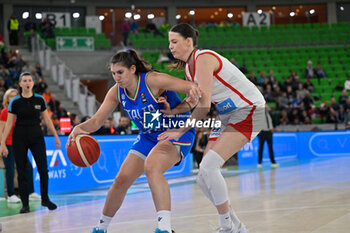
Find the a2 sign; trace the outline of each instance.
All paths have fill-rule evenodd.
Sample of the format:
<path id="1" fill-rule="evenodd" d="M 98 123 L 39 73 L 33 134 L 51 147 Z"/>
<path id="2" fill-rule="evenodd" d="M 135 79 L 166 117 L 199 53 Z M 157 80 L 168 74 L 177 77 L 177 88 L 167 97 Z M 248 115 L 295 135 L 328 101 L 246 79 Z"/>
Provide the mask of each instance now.
<path id="1" fill-rule="evenodd" d="M 244 13 L 243 14 L 243 25 L 246 26 L 269 26 L 270 24 L 270 16 L 269 12 L 263 12 L 260 14 L 256 12 L 246 12 Z"/>

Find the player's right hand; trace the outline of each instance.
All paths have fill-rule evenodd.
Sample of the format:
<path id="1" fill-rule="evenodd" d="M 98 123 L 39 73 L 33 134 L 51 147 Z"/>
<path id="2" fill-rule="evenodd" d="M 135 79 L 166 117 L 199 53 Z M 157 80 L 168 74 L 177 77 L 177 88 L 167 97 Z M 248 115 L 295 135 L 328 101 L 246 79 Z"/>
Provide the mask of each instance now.
<path id="1" fill-rule="evenodd" d="M 79 125 L 78 125 L 74 127 L 72 131 L 69 135 L 68 140 L 67 138 L 66 149 L 70 144 L 70 143 L 74 141 L 76 137 L 77 136 L 81 134 L 89 134 L 89 132 L 82 130 Z"/>

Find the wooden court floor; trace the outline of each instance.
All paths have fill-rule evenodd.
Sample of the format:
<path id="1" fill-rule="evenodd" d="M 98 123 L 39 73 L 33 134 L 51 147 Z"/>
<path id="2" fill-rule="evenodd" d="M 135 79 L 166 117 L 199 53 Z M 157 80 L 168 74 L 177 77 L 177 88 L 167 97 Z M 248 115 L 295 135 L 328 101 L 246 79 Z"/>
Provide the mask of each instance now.
<path id="1" fill-rule="evenodd" d="M 268 164 L 261 171 L 251 167 L 248 173 L 226 177 L 231 202 L 235 209 L 238 216 L 247 226 L 251 233 L 350 233 L 350 157 L 317 160 L 305 162 L 282 163 L 280 168 L 271 170 Z M 61 205 L 57 211 L 49 212 L 44 209 L 26 214 L 10 216 L 0 218 L 0 222 L 5 233 L 37 233 L 41 232 L 64 233 L 89 233 L 98 221 L 104 202 L 104 198 L 97 199 L 92 198 L 73 204 Z M 198 186 L 192 182 L 185 184 L 171 186 L 172 200 L 172 224 L 176 233 L 212 233 L 218 223 L 214 208 L 201 192 Z M 113 220 L 107 233 L 152 233 L 156 225 L 154 208 L 150 192 L 146 189 L 144 191 L 133 194 L 127 196 L 122 207 Z M 80 198 L 75 195 L 56 195 L 51 198 L 59 203 L 61 199 Z"/>

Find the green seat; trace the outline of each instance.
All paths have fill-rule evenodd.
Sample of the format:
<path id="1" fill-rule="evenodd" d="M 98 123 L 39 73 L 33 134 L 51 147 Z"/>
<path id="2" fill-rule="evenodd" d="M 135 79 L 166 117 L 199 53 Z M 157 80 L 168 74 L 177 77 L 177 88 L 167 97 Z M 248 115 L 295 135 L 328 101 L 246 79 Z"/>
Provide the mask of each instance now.
<path id="1" fill-rule="evenodd" d="M 88 28 L 87 30 L 89 35 L 92 36 L 94 36 L 96 33 L 96 29 L 94 28 Z"/>
<path id="2" fill-rule="evenodd" d="M 71 31 L 71 36 L 79 36 L 79 32 L 77 27 L 72 27 L 70 31 Z"/>
<path id="3" fill-rule="evenodd" d="M 97 33 L 95 37 L 95 39 L 105 39 L 106 37 L 104 33 Z"/>
<path id="4" fill-rule="evenodd" d="M 109 39 L 105 38 L 106 39 L 102 39 L 102 47 L 105 49 L 110 49 L 111 47 L 111 43 Z"/>
<path id="5" fill-rule="evenodd" d="M 88 35 L 87 31 L 85 27 L 79 27 L 77 28 L 78 32 L 78 35 L 81 36 L 87 36 Z"/>
<path id="6" fill-rule="evenodd" d="M 64 36 L 71 36 L 71 32 L 70 28 L 66 27 L 62 27 L 61 35 Z"/>

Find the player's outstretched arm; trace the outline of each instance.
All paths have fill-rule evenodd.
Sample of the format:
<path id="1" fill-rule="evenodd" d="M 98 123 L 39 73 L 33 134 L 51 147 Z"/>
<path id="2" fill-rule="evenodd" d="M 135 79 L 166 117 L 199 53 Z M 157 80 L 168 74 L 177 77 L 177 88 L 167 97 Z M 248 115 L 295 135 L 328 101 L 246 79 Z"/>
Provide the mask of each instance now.
<path id="1" fill-rule="evenodd" d="M 108 92 L 103 102 L 100 107 L 97 111 L 92 117 L 92 118 L 76 126 L 75 126 L 73 130 L 69 136 L 67 141 L 67 145 L 69 145 L 70 141 L 74 140 L 77 135 L 82 134 L 88 134 L 96 131 L 102 126 L 105 121 L 111 114 L 117 106 L 118 104 L 117 93 L 118 95 L 118 86 L 116 83 Z"/>

